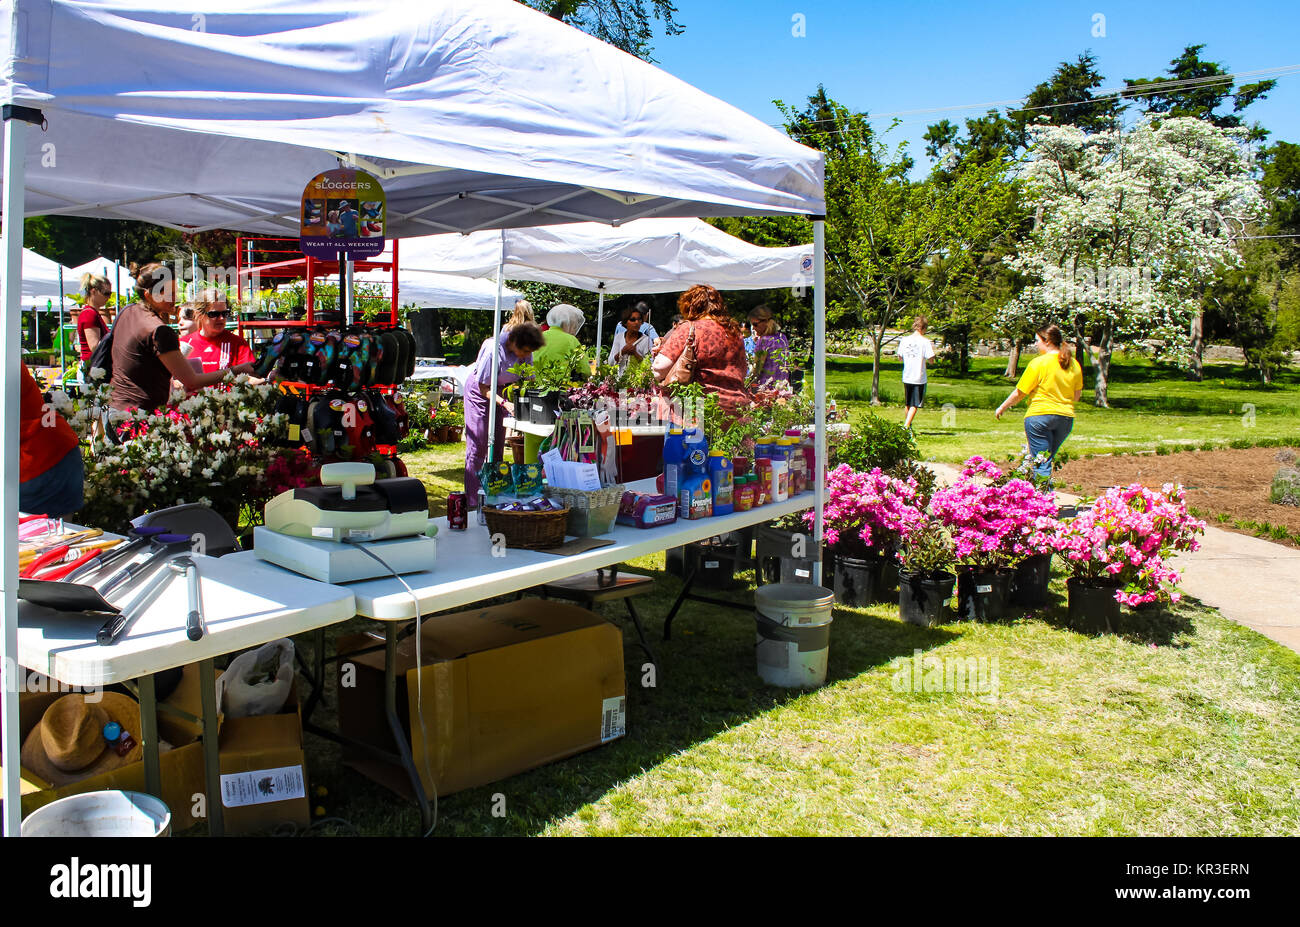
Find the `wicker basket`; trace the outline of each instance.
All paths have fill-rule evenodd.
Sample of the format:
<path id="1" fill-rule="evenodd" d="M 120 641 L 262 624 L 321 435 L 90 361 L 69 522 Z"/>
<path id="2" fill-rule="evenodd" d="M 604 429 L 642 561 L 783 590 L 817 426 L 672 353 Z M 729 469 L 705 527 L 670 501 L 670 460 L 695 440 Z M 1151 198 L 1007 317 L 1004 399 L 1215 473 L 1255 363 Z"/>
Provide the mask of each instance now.
<path id="1" fill-rule="evenodd" d="M 522 549 L 546 549 L 560 546 L 564 543 L 569 511 L 568 507 L 557 511 L 501 511 L 485 507 L 484 514 L 489 533 L 493 535 L 500 534 L 504 536 L 506 547 Z"/>
<path id="2" fill-rule="evenodd" d="M 593 537 L 608 533 L 613 527 L 625 489 L 624 484 L 616 484 L 593 491 L 548 487 L 547 496 L 562 500 L 568 507 L 569 514 L 567 525 L 568 534 L 578 537 Z"/>

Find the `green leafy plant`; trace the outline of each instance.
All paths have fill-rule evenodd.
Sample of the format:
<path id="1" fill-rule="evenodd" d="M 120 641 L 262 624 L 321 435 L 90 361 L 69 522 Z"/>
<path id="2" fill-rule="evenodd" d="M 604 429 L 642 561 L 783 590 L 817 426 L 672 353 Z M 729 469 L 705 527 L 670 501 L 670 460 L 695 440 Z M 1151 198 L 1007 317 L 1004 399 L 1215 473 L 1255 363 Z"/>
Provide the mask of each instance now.
<path id="1" fill-rule="evenodd" d="M 844 462 L 857 472 L 867 472 L 876 467 L 889 472 L 901 464 L 917 460 L 919 456 L 913 436 L 899 424 L 888 421 L 872 413 L 868 413 L 854 421 L 848 436 L 833 440 L 828 450 L 828 464 L 832 467 Z"/>
<path id="2" fill-rule="evenodd" d="M 955 547 L 951 537 L 940 521 L 927 516 L 924 523 L 907 534 L 900 543 L 898 555 L 900 570 L 914 576 L 929 577 L 939 573 L 949 572 L 955 560 Z"/>

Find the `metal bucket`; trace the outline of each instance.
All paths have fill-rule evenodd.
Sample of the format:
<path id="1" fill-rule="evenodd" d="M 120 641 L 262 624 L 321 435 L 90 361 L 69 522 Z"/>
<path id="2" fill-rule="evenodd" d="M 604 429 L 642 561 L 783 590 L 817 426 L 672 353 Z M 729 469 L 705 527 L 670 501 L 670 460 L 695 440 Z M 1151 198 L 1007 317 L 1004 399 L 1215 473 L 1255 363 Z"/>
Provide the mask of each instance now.
<path id="1" fill-rule="evenodd" d="M 833 592 L 820 586 L 800 584 L 775 584 L 761 587 L 755 592 L 757 633 L 756 654 L 758 674 L 769 684 L 787 687 L 813 688 L 823 685 L 826 677 L 830 626 L 832 619 Z"/>
<path id="2" fill-rule="evenodd" d="M 32 812 L 21 823 L 21 837 L 170 837 L 171 812 L 161 800 L 148 794 L 131 791 L 105 790 L 74 795 L 50 803 Z"/>

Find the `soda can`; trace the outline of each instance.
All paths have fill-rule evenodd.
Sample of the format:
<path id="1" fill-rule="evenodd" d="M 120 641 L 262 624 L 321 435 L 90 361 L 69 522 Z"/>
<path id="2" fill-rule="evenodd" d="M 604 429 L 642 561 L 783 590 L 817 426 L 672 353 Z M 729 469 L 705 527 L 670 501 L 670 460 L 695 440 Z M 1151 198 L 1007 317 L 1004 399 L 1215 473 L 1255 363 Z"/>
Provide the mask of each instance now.
<path id="1" fill-rule="evenodd" d="M 454 491 L 449 493 L 447 505 L 447 514 L 449 527 L 454 530 L 466 530 L 468 525 L 467 508 L 467 501 L 464 492 Z"/>

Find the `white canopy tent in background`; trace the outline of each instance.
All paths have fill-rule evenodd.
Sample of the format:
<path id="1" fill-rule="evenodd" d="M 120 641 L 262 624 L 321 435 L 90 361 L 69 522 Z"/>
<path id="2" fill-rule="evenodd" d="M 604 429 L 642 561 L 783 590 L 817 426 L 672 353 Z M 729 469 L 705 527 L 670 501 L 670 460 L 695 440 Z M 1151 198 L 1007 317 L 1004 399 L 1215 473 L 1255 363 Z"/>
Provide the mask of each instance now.
<path id="1" fill-rule="evenodd" d="M 47 300 L 55 307 L 59 306 L 61 289 L 65 297 L 76 290 L 75 278 L 71 269 L 61 266 L 57 263 L 29 249 L 22 249 L 21 296 L 24 305 L 44 307 Z"/>
<path id="2" fill-rule="evenodd" d="M 20 295 L 21 215 L 57 214 L 138 219 L 188 231 L 227 228 L 274 235 L 296 234 L 301 189 L 317 173 L 343 165 L 367 169 L 386 185 L 388 236 L 543 225 L 563 221 L 623 222 L 654 215 L 824 214 L 822 155 L 650 65 L 512 0 L 445 0 L 435 5 L 386 0 L 347 5 L 328 0 L 228 0 L 218 10 L 205 0 L 139 0 L 121 6 L 83 0 L 4 0 L 0 7 L 0 103 L 4 103 L 3 278 L 0 282 L 3 434 L 3 611 L 0 660 L 14 667 L 16 632 Z M 18 763 L 4 766 L 4 833 L 17 835 L 20 816 Z M 816 298 L 817 394 L 824 399 L 824 315 L 820 285 L 821 221 L 817 221 Z M 3 755 L 19 755 L 17 699 L 4 693 Z M 824 402 L 818 401 L 818 441 L 824 441 Z M 823 492 L 819 478 L 816 498 L 818 539 Z"/>
<path id="3" fill-rule="evenodd" d="M 633 221 L 614 228 L 598 223 L 572 223 L 529 228 L 477 232 L 467 235 L 446 234 L 403 240 L 402 265 L 407 273 L 454 271 L 474 276 L 494 276 L 500 271 L 505 278 L 562 285 L 599 293 L 602 310 L 604 294 L 677 292 L 703 282 L 722 290 L 761 289 L 795 286 L 812 287 L 813 245 L 773 248 L 759 247 L 726 233 L 697 218 L 653 218 Z M 603 312 L 598 310 L 596 340 L 601 344 Z"/>
<path id="4" fill-rule="evenodd" d="M 398 276 L 398 305 L 450 309 L 496 310 L 498 296 L 509 302 L 522 298 L 521 294 L 507 288 L 499 293 L 495 283 L 485 279 L 451 274 L 409 273 L 399 267 Z M 389 271 L 375 270 L 354 274 L 354 282 L 387 285 L 392 284 Z"/>
<path id="5" fill-rule="evenodd" d="M 135 279 L 121 263 L 101 256 L 70 269 L 73 275 L 69 292 L 79 291 L 81 275 L 88 273 L 107 277 L 114 287 L 114 293 L 120 295 L 128 302 L 134 300 Z"/>

